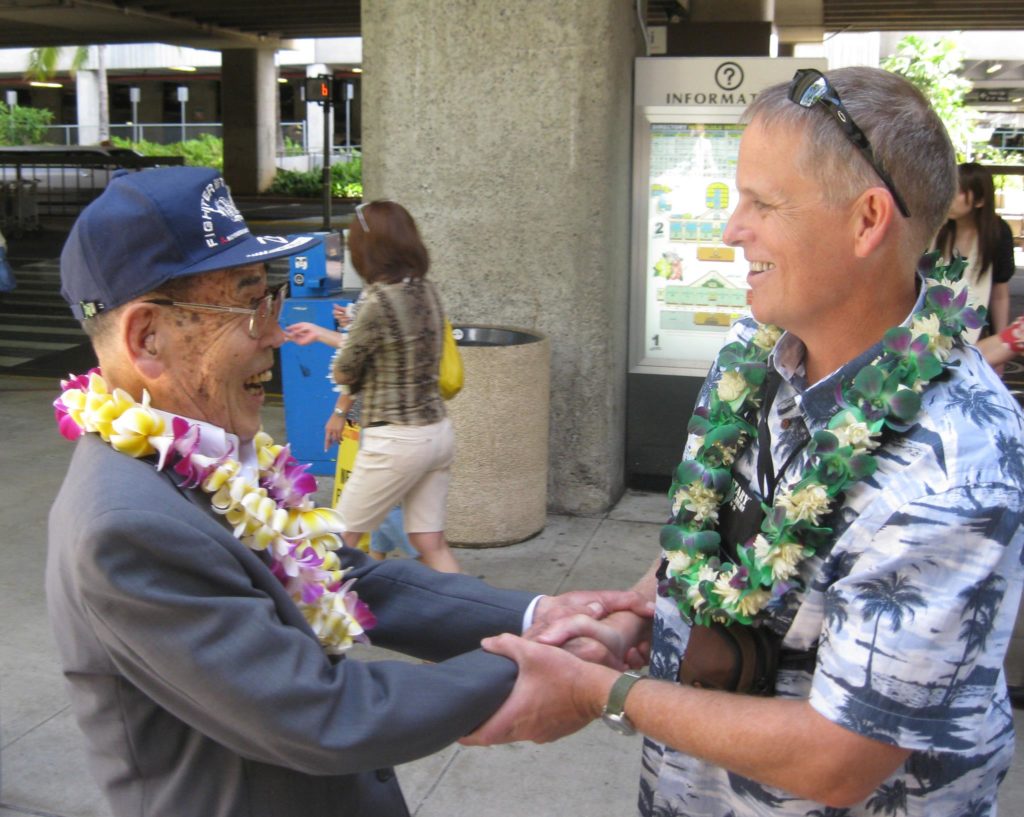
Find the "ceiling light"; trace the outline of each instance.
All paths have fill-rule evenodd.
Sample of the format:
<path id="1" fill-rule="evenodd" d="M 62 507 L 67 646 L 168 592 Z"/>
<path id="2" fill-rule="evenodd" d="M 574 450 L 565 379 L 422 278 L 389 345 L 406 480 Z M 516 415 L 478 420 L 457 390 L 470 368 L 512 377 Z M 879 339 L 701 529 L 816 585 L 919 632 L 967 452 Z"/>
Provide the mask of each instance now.
<path id="1" fill-rule="evenodd" d="M 277 80 L 278 83 L 283 84 L 287 84 L 288 82 L 287 78 L 279 77 Z"/>
<path id="2" fill-rule="evenodd" d="M 995 73 L 1003 69 L 1003 64 L 998 62 L 989 65 L 986 69 L 986 73 L 989 74 Z"/>
<path id="3" fill-rule="evenodd" d="M 350 70 L 354 73 L 362 73 L 363 69 L 360 67 L 354 67 Z"/>
<path id="4" fill-rule="evenodd" d="M 176 66 L 169 66 L 170 70 L 185 72 L 194 72 L 198 69 L 194 66 L 178 65 Z"/>
<path id="5" fill-rule="evenodd" d="M 33 87 L 50 88 L 60 88 L 64 87 L 62 83 L 52 82 L 33 81 L 28 84 Z"/>
<path id="6" fill-rule="evenodd" d="M 1013 103 L 1019 103 L 1024 102 L 1024 97 L 1018 97 L 1011 99 L 1012 104 Z"/>

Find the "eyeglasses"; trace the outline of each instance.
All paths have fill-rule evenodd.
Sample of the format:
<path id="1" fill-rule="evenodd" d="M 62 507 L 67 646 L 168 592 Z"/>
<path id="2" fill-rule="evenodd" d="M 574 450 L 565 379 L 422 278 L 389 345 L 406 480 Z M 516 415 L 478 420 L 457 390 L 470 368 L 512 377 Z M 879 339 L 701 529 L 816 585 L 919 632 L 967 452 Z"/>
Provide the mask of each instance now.
<path id="1" fill-rule="evenodd" d="M 871 145 L 863 131 L 858 127 L 841 101 L 836 91 L 823 74 L 815 69 L 798 69 L 789 86 L 787 98 L 804 108 L 811 108 L 820 102 L 840 126 L 851 142 L 856 146 L 871 165 L 892 195 L 900 212 L 909 219 L 910 213 L 902 197 L 897 191 L 891 178 L 874 156 Z"/>
<path id="2" fill-rule="evenodd" d="M 269 327 L 279 319 L 284 300 L 288 294 L 288 281 L 268 290 L 267 294 L 260 299 L 256 306 L 252 308 L 183 302 L 166 299 L 154 299 L 144 302 L 157 305 L 249 315 L 248 332 L 250 338 L 255 339 L 262 337 Z"/>

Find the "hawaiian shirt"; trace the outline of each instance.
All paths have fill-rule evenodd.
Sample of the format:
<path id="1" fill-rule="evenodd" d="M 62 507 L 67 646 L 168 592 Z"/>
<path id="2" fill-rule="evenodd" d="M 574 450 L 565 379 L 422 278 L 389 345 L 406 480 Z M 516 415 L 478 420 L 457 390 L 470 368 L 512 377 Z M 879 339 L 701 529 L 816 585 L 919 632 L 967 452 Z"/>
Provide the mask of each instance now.
<path id="1" fill-rule="evenodd" d="M 847 809 L 826 807 L 687 756 L 649 739 L 644 742 L 639 801 L 642 816 L 685 815 L 689 817 L 911 815 L 995 815 L 997 786 L 1009 767 L 1014 748 L 1013 721 L 1002 666 L 1021 594 L 1024 527 L 1024 421 L 1018 405 L 975 348 L 956 345 L 949 358 L 954 367 L 924 391 L 921 414 L 906 432 L 889 434 L 875 452 L 877 473 L 851 487 L 842 506 L 824 523 L 834 528 L 834 542 L 800 566 L 804 589 L 791 593 L 766 613 L 768 626 L 784 635 L 784 649 L 816 649 L 816 659 L 802 669 L 779 670 L 776 695 L 808 700 L 818 713 L 853 732 L 913 750 L 905 764 L 861 804 Z M 777 471 L 791 457 L 778 485 L 798 482 L 810 434 L 824 428 L 837 409 L 834 386 L 880 354 L 880 344 L 810 387 L 803 370 L 804 347 L 797 337 L 784 333 L 770 361 L 782 379 L 768 416 L 772 460 Z M 675 680 L 690 631 L 670 599 L 657 600 L 650 675 Z M 736 475 L 756 487 L 756 438 L 736 463 Z M 748 318 L 734 325 L 729 340 L 750 340 L 757 323 Z M 713 367 L 699 400 L 703 405 L 720 373 Z"/>

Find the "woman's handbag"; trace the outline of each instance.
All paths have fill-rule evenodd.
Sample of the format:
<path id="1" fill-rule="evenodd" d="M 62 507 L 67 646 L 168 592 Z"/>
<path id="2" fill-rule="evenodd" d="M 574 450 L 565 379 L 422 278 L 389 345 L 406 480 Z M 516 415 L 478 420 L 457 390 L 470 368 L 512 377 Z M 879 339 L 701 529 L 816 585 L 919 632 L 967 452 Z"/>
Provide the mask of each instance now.
<path id="1" fill-rule="evenodd" d="M 452 325 L 445 317 L 442 354 L 440 361 L 438 385 L 442 399 L 449 400 L 456 396 L 462 388 L 464 377 L 463 365 L 460 354 L 453 335 Z"/>

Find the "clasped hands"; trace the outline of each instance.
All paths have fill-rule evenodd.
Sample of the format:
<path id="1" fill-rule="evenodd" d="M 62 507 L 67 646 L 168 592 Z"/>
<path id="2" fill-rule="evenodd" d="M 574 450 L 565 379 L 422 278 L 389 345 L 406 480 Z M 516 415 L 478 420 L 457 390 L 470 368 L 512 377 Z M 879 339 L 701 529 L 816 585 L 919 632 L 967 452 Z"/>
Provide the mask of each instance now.
<path id="1" fill-rule="evenodd" d="M 520 672 L 510 696 L 489 720 L 459 742 L 465 745 L 488 745 L 525 740 L 548 742 L 575 732 L 600 715 L 610 685 L 622 670 L 646 665 L 649 653 L 650 623 L 654 604 L 635 591 L 576 591 L 541 599 L 535 611 L 533 626 L 520 637 L 507 634 L 483 640 L 483 649 L 516 661 Z"/>

